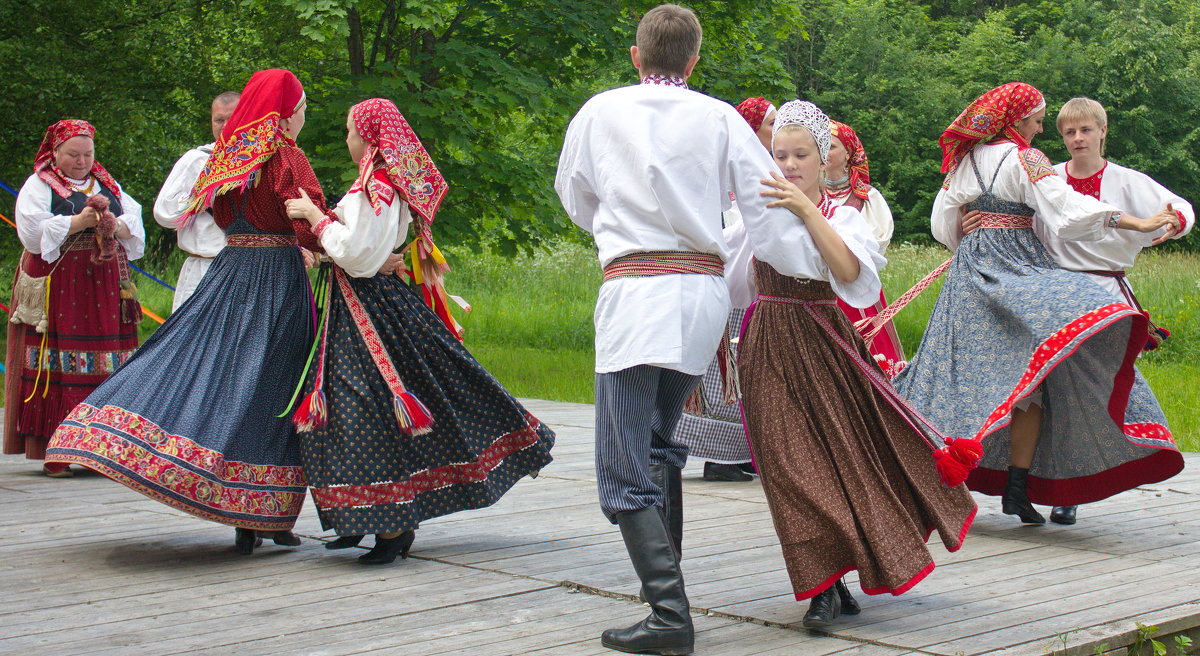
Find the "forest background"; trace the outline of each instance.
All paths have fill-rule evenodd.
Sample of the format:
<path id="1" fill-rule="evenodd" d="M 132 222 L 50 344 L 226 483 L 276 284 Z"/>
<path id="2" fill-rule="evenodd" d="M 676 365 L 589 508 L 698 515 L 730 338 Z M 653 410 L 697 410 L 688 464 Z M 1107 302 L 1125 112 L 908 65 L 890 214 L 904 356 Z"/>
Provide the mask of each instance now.
<path id="1" fill-rule="evenodd" d="M 565 4 L 535 0 L 245 0 L 210 2 L 198 0 L 94 0 L 86 10 L 67 0 L 0 0 L 0 180 L 19 190 L 47 125 L 62 118 L 84 118 L 97 126 L 97 157 L 144 207 L 148 247 L 140 266 L 172 282 L 181 258 L 172 233 L 155 226 L 149 209 L 174 161 L 187 149 L 210 140 L 209 103 L 218 92 L 240 89 L 253 71 L 278 66 L 295 71 L 310 98 L 306 126 L 299 139 L 330 198 L 336 200 L 356 173 L 344 147 L 346 110 L 361 99 L 387 96 L 401 108 L 452 186 L 434 228 L 477 309 L 468 324 L 468 344 L 517 394 L 551 394 L 522 386 L 538 372 L 572 363 L 561 379 L 576 379 L 571 401 L 589 397 L 590 309 L 597 277 L 589 236 L 570 225 L 551 187 L 565 125 L 585 100 L 599 91 L 637 81 L 627 55 L 639 17 L 657 1 L 576 0 Z M 702 57 L 690 82 L 692 88 L 732 103 L 757 95 L 779 103 L 794 98 L 810 99 L 857 130 L 870 157 L 872 181 L 887 198 L 896 220 L 893 272 L 884 276 L 892 295 L 946 256 L 930 247 L 928 216 L 941 179 L 937 136 L 969 101 L 992 86 L 1019 79 L 1042 89 L 1049 104 L 1045 133 L 1034 142 L 1056 162 L 1067 158 L 1052 120 L 1062 103 L 1079 94 L 1096 98 L 1109 109 L 1108 157 L 1147 173 L 1186 198 L 1200 201 L 1200 2 L 1192 0 L 803 0 L 787 3 L 689 1 L 704 26 Z M 1158 249 L 1172 260 L 1147 260 L 1145 274 L 1171 270 L 1172 284 L 1161 293 L 1175 338 L 1143 366 L 1155 387 L 1184 391 L 1171 405 L 1190 409 L 1189 425 L 1200 425 L 1200 356 L 1197 233 Z M 0 295 L 7 301 L 11 270 L 21 249 L 13 230 L 0 239 Z M 907 342 L 918 340 L 928 306 L 903 313 Z M 531 278 L 558 272 L 571 280 L 555 287 Z M 0 214 L 12 217 L 13 197 L 0 191 Z M 153 293 L 144 302 L 169 309 L 169 294 Z M 554 349 L 573 349 L 567 359 Z"/>

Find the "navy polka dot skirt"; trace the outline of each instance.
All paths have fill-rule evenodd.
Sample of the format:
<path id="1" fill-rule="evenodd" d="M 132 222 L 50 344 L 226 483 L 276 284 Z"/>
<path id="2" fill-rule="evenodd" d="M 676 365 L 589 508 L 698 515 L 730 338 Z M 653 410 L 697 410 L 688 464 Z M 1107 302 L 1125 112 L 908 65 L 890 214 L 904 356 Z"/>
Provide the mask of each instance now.
<path id="1" fill-rule="evenodd" d="M 330 294 L 323 388 L 327 409 L 325 425 L 300 434 L 304 466 L 323 527 L 344 535 L 396 532 L 415 528 L 425 519 L 492 505 L 522 477 L 535 475 L 550 462 L 555 434 L 529 413 L 472 356 L 413 291 L 397 275 L 348 279 L 407 389 L 427 407 L 434 420 L 431 432 L 411 436 L 400 431 L 393 405 L 393 394 L 375 365 L 337 283 Z M 316 368 L 314 364 L 305 383 L 305 395 L 315 388 Z"/>

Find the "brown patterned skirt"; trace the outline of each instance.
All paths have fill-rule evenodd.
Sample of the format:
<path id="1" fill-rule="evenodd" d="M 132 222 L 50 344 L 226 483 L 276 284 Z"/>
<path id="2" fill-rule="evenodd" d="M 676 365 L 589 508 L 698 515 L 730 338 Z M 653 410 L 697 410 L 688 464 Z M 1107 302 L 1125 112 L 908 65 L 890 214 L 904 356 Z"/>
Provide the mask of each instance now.
<path id="1" fill-rule="evenodd" d="M 738 362 L 748 432 L 797 600 L 807 599 L 825 590 L 847 572 L 858 569 L 862 588 L 868 594 L 903 594 L 935 568 L 925 542 L 935 529 L 951 552 L 960 548 L 977 509 L 965 486 L 947 488 L 941 484 L 927 439 L 875 388 L 862 366 L 871 361 L 869 352 L 836 304 L 829 283 L 786 278 L 758 261 L 755 265 L 760 297 L 744 330 Z M 821 324 L 825 323 L 860 355 L 858 363 L 839 347 Z"/>

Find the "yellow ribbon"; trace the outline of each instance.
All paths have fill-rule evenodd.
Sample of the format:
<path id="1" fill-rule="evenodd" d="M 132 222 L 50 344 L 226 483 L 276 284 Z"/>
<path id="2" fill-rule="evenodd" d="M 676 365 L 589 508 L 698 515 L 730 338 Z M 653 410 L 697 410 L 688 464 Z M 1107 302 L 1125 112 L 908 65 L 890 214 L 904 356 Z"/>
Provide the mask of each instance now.
<path id="1" fill-rule="evenodd" d="M 36 389 L 42 373 L 44 363 L 46 367 L 46 379 L 42 397 L 47 397 L 50 375 L 48 360 L 47 346 L 48 332 L 43 332 L 38 354 L 38 366 L 37 373 L 31 394 L 23 402 L 29 402 L 36 394 Z M 49 314 L 51 283 L 51 274 L 47 274 L 45 284 L 45 292 L 44 313 L 48 318 Z"/>

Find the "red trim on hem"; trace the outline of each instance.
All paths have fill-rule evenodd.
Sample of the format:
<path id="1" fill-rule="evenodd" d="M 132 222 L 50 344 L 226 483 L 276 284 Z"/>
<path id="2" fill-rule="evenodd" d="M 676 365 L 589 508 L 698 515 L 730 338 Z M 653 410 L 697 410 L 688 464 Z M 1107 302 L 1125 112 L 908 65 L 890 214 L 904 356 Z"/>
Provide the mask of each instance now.
<path id="1" fill-rule="evenodd" d="M 412 502 L 420 494 L 455 485 L 485 482 L 490 472 L 500 466 L 506 457 L 539 443 L 540 437 L 535 430 L 542 424 L 536 418 L 526 414 L 527 426 L 495 439 L 474 461 L 449 465 L 412 474 L 407 480 L 363 485 L 349 485 L 310 488 L 314 503 L 322 511 L 336 509 Z"/>
<path id="2" fill-rule="evenodd" d="M 1150 455 L 1092 475 L 1067 479 L 1050 479 L 1034 476 L 1028 476 L 1027 493 L 1032 504 L 1057 506 L 1080 505 L 1095 502 L 1142 485 L 1157 483 L 1172 477 L 1184 469 L 1184 461 L 1180 452 L 1167 448 L 1161 448 Z M 967 482 L 970 489 L 991 496 L 1001 496 L 1007 483 L 1007 471 L 977 468 L 971 474 Z"/>
<path id="3" fill-rule="evenodd" d="M 199 518 L 237 528 L 278 531 L 291 530 L 294 526 L 303 503 L 304 496 L 302 492 L 290 493 L 298 499 L 288 506 L 294 506 L 294 511 L 274 522 L 250 522 L 229 518 L 180 501 L 172 497 L 163 494 L 97 460 L 82 456 L 65 454 L 54 456 L 53 462 L 85 466 L 156 501 Z"/>

